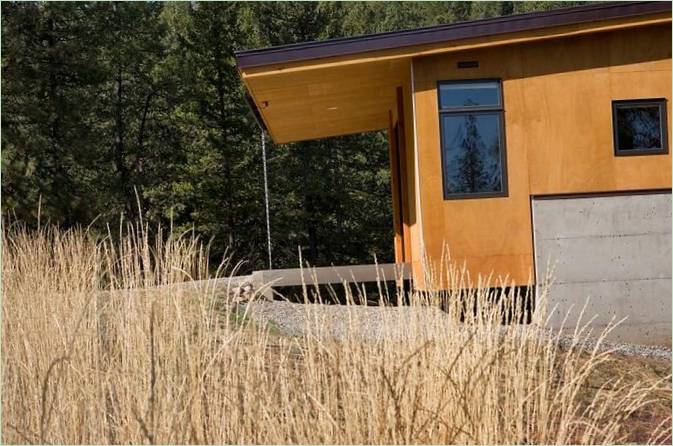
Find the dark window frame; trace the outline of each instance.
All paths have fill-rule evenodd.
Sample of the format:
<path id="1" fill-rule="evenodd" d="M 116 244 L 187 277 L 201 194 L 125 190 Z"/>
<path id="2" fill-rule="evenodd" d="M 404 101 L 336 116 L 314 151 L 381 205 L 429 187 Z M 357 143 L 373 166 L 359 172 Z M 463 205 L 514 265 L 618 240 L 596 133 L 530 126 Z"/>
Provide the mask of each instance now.
<path id="1" fill-rule="evenodd" d="M 612 106 L 613 148 L 615 156 L 634 156 L 649 155 L 668 154 L 669 150 L 668 145 L 668 139 L 667 102 L 666 98 L 646 98 L 644 99 L 612 100 Z M 662 147 L 654 149 L 642 149 L 620 150 L 618 136 L 617 111 L 619 107 L 624 105 L 637 106 L 659 106 L 660 125 L 661 141 Z"/>
<path id="2" fill-rule="evenodd" d="M 440 135 L 441 174 L 442 178 L 443 200 L 475 199 L 488 198 L 500 198 L 509 196 L 507 169 L 507 157 L 505 133 L 505 110 L 503 94 L 502 81 L 500 78 L 480 78 L 476 79 L 468 79 L 442 80 L 437 82 L 437 101 Z M 464 115 L 467 114 L 497 114 L 499 121 L 501 181 L 502 186 L 499 192 L 450 193 L 447 189 L 447 182 L 444 169 L 445 163 L 443 128 L 444 126 L 442 117 L 448 115 Z M 499 105 L 495 106 L 477 106 L 441 108 L 441 85 L 475 83 L 483 83 L 485 82 L 496 82 L 498 85 Z"/>

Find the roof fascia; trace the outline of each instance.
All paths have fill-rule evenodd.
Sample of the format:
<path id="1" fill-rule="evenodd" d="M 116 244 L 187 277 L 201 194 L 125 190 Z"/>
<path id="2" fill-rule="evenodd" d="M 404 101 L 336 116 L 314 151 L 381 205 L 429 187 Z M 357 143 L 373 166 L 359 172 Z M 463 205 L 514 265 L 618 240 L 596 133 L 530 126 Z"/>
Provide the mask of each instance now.
<path id="1" fill-rule="evenodd" d="M 517 32 L 544 29 L 567 25 L 589 24 L 613 19 L 636 18 L 653 14 L 671 13 L 671 2 L 655 2 L 644 2 L 601 3 L 592 5 L 492 18 L 409 30 L 367 35 L 355 37 L 303 43 L 282 46 L 240 51 L 235 54 L 238 67 L 242 69 L 315 60 L 378 51 L 404 48 L 479 37 L 496 36 Z"/>
<path id="2" fill-rule="evenodd" d="M 582 35 L 671 22 L 671 13 L 667 12 L 645 17 L 632 17 L 603 21 L 599 24 L 591 24 L 569 25 L 541 30 L 533 30 L 510 34 L 436 43 L 432 44 L 363 53 L 327 58 L 315 59 L 288 64 L 275 64 L 267 66 L 253 67 L 247 69 L 239 67 L 239 71 L 243 79 L 314 69 L 319 69 L 361 63 L 375 62 L 403 58 L 408 58 L 505 45 L 523 43 Z"/>

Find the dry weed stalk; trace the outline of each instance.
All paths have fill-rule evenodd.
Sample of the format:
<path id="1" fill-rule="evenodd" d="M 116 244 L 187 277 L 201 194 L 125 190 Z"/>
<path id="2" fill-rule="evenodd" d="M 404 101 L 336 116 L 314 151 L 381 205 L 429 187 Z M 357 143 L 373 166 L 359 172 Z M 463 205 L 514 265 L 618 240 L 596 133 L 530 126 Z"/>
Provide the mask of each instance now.
<path id="1" fill-rule="evenodd" d="M 613 443 L 626 440 L 624 421 L 663 391 L 671 392 L 669 380 L 626 387 L 620 380 L 604 383 L 587 404 L 580 401 L 590 375 L 598 365 L 611 360 L 609 353 L 584 352 L 578 347 L 587 330 L 578 328 L 573 345 L 561 351 L 553 334 L 541 335 L 545 312 L 537 311 L 530 324 L 501 325 L 504 316 L 516 321 L 523 317 L 521 297 L 511 294 L 496 297 L 485 282 L 469 293 L 430 291 L 413 293 L 411 306 L 429 310 L 416 312 L 386 311 L 378 337 L 363 340 L 355 328 L 361 313 L 349 305 L 349 331 L 339 340 L 329 336 L 330 322 L 311 312 L 304 337 L 288 338 L 232 317 L 228 291 L 209 286 L 177 288 L 171 284 L 208 277 L 207 248 L 190 235 L 158 237 L 152 245 L 145 226 L 130 226 L 119 242 L 93 240 L 85 231 L 27 230 L 15 225 L 3 231 L 2 441 L 6 443 L 404 443 L 492 444 Z M 468 285 L 465 273 L 446 265 L 444 279 L 458 289 Z M 670 419 L 662 421 L 652 434 L 651 441 L 670 441 Z"/>

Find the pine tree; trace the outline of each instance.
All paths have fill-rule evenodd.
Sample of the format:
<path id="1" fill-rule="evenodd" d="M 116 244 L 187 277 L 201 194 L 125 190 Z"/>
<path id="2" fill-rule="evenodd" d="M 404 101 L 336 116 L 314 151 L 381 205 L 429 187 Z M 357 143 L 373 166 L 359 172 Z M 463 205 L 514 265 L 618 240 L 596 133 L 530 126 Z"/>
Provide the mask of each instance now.
<path id="1" fill-rule="evenodd" d="M 259 128 L 249 113 L 233 55 L 235 50 L 418 27 L 570 5 L 575 2 L 181 2 L 3 2 L 2 7 L 2 210 L 34 225 L 41 202 L 41 218 L 66 227 L 93 224 L 90 231 L 105 231 L 107 223 L 115 223 L 121 214 L 132 221 L 142 214 L 145 219 L 181 230 L 191 229 L 212 242 L 214 261 L 229 248 L 236 259 L 247 259 L 246 270 L 265 268 L 265 233 Z M 268 147 L 274 263 L 279 267 L 297 266 L 297 247 L 303 247 L 305 258 L 315 265 L 371 262 L 374 254 L 383 262 L 392 260 L 392 226 L 389 163 L 385 133 L 372 133 Z M 481 161 L 475 148 L 484 149 L 475 125 L 469 123 L 460 174 L 466 191 L 500 187 L 495 154 Z M 496 154 L 498 147 L 491 147 L 486 152 Z"/>
<path id="2" fill-rule="evenodd" d="M 2 99 L 3 203 L 6 212 L 14 213 L 17 217 L 29 220 L 37 214 L 39 200 L 43 218 L 66 227 L 95 218 L 96 198 L 89 196 L 95 186 L 91 178 L 95 173 L 96 152 L 90 151 L 97 135 L 91 125 L 91 99 L 103 76 L 97 63 L 98 53 L 95 37 L 85 40 L 82 36 L 94 34 L 94 26 L 88 19 L 89 8 L 87 4 L 41 3 L 3 3 L 2 76 L 3 95 Z"/>
<path id="3" fill-rule="evenodd" d="M 477 126 L 476 116 L 472 114 L 467 114 L 464 119 L 464 135 L 460 143 L 462 151 L 460 156 L 457 161 L 458 164 L 460 192 L 467 193 L 484 192 L 488 185 L 485 172 L 485 167 L 482 158 L 483 142 Z"/>

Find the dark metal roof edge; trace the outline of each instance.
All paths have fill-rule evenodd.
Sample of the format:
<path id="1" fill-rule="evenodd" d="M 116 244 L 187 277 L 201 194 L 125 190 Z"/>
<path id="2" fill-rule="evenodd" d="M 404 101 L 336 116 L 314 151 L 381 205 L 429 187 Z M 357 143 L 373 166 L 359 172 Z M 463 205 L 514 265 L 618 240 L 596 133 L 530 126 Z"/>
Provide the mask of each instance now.
<path id="1" fill-rule="evenodd" d="M 433 43 L 477 37 L 482 37 L 543 28 L 650 14 L 671 11 L 671 1 L 648 1 L 646 2 L 610 2 L 546 11 L 521 14 L 406 30 L 364 35 L 360 36 L 309 42 L 250 50 L 238 51 L 235 55 L 239 69 L 243 68 L 324 58 Z"/>
<path id="2" fill-rule="evenodd" d="M 276 46 L 256 48 L 235 51 L 235 54 L 243 56 L 260 53 L 280 52 L 292 49 L 306 47 L 334 45 L 344 42 L 364 40 L 373 40 L 383 38 L 390 36 L 396 36 L 408 34 L 420 34 L 441 29 L 477 25 L 486 22 L 492 23 L 496 22 L 509 21 L 522 18 L 529 18 L 541 16 L 565 14 L 576 10 L 599 9 L 617 6 L 621 4 L 646 3 L 654 3 L 653 1 L 645 2 L 630 2 L 606 1 L 606 2 L 587 5 L 568 7 L 545 11 L 538 11 L 486 18 L 423 27 L 376 33 L 366 34 L 356 36 L 336 38 L 318 41 L 301 42 Z"/>

